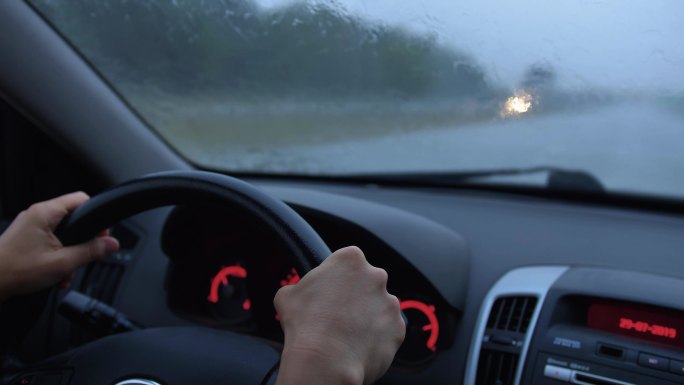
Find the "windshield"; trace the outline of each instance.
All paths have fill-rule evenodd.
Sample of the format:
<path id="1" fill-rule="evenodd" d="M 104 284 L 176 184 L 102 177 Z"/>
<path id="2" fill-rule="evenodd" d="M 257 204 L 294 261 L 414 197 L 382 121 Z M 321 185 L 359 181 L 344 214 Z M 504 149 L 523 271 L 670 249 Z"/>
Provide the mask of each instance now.
<path id="1" fill-rule="evenodd" d="M 50 20 L 169 144 L 198 166 L 232 172 L 320 175 L 337 175 L 480 170 L 545 166 L 583 170 L 597 177 L 608 190 L 684 197 L 684 5 L 681 1 L 539 0 L 508 1 L 464 0 L 320 0 L 168 0 L 33 0 L 29 1 Z"/>

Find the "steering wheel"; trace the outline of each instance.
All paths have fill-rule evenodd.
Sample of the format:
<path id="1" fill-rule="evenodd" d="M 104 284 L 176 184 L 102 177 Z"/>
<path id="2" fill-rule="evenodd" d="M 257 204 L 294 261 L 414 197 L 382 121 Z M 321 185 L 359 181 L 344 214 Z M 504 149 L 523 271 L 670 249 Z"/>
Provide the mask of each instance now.
<path id="1" fill-rule="evenodd" d="M 78 385 L 105 384 L 150 384 L 173 385 L 259 384 L 266 383 L 277 368 L 280 353 L 271 343 L 252 337 L 225 331 L 199 327 L 170 327 L 129 332 L 100 339 L 53 358 L 32 370 L 55 370 L 63 377 L 61 384 Z M 330 250 L 313 228 L 288 206 L 243 181 L 220 174 L 196 171 L 157 173 L 119 185 L 94 197 L 79 207 L 61 223 L 56 232 L 64 245 L 76 244 L 91 239 L 102 230 L 130 216 L 152 208 L 171 205 L 213 204 L 225 207 L 238 207 L 271 230 L 285 245 L 299 275 L 303 276 L 330 254 Z"/>

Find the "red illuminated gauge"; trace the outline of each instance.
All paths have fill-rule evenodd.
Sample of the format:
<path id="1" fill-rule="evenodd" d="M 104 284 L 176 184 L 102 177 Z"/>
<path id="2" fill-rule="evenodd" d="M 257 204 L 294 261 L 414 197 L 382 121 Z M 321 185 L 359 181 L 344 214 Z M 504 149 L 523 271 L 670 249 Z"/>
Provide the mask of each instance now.
<path id="1" fill-rule="evenodd" d="M 249 317 L 251 306 L 251 302 L 247 295 L 247 290 L 246 283 L 247 273 L 246 269 L 241 266 L 237 265 L 224 266 L 211 278 L 211 282 L 207 299 L 210 311 L 224 323 L 233 324 L 242 322 Z"/>
<path id="2" fill-rule="evenodd" d="M 400 307 L 408 321 L 405 339 L 397 354 L 397 359 L 405 363 L 419 363 L 430 357 L 436 352 L 440 329 L 439 321 L 436 315 L 436 310 L 434 306 L 418 300 L 401 300 Z"/>
<path id="3" fill-rule="evenodd" d="M 300 277 L 297 271 L 293 268 L 291 268 L 289 273 L 286 275 L 284 279 L 280 280 L 279 284 L 281 288 L 282 287 L 290 285 L 294 285 L 300 281 Z M 280 321 L 279 314 L 275 313 L 275 321 Z"/>
<path id="4" fill-rule="evenodd" d="M 280 285 L 281 287 L 295 284 L 299 282 L 300 278 L 297 272 L 294 268 L 291 268 L 290 273 L 288 273 L 284 279 L 280 281 Z"/>

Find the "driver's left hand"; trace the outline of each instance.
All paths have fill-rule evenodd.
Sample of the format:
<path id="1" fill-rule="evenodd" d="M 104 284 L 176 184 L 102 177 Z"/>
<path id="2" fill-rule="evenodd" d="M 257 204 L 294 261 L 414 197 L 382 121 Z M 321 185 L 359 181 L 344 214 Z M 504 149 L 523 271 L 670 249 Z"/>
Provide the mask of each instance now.
<path id="1" fill-rule="evenodd" d="M 65 248 L 53 232 L 64 217 L 90 198 L 84 192 L 76 192 L 35 204 L 18 215 L 11 225 L 0 237 L 0 301 L 13 295 L 30 293 L 50 286 L 70 276 L 76 268 L 90 262 L 99 257 L 118 250 L 119 244 L 116 239 L 105 234 L 85 243 Z"/>

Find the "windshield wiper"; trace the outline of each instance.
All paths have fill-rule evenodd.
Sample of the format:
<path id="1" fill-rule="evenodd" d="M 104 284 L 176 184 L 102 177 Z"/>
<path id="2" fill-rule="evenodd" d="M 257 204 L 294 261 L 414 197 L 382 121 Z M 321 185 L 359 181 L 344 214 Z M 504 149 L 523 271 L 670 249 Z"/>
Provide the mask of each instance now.
<path id="1" fill-rule="evenodd" d="M 348 175 L 352 179 L 370 181 L 397 183 L 417 183 L 436 184 L 450 186 L 460 186 L 470 183 L 497 177 L 524 176 L 541 173 L 547 173 L 546 189 L 561 192 L 601 194 L 605 193 L 605 188 L 597 177 L 586 171 L 561 168 L 552 166 L 537 166 L 525 168 L 506 168 L 485 170 L 436 172 L 420 173 L 422 172 L 400 173 L 363 174 Z"/>

